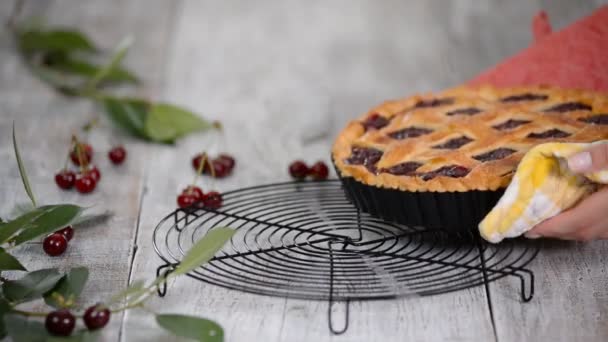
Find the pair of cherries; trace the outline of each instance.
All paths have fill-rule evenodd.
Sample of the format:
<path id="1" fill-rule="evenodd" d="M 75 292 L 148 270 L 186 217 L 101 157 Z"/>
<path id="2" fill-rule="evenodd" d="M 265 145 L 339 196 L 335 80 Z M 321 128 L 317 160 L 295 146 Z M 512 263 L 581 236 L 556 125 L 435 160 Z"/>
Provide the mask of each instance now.
<path id="1" fill-rule="evenodd" d="M 57 336 L 70 336 L 74 329 L 76 324 L 76 317 L 67 309 L 61 309 L 48 313 L 45 320 L 45 327 L 50 334 Z M 92 331 L 100 329 L 107 325 L 110 319 L 111 313 L 107 307 L 98 304 L 88 307 L 84 313 L 83 318 L 84 323 L 88 330 Z"/>
<path id="2" fill-rule="evenodd" d="M 234 168 L 235 164 L 235 159 L 231 156 L 227 154 L 219 154 L 215 159 L 209 159 L 206 153 L 201 153 L 194 156 L 192 160 L 192 165 L 195 171 L 201 170 L 201 163 L 205 163 L 202 166 L 202 173 L 210 175 L 216 178 L 223 178 L 227 176 L 231 173 Z"/>
<path id="3" fill-rule="evenodd" d="M 77 191 L 84 194 L 92 192 L 101 178 L 101 174 L 98 168 L 90 165 L 93 157 L 93 149 L 91 145 L 84 143 L 76 143 L 70 153 L 69 157 L 76 166 L 80 167 L 80 171 L 78 174 L 70 170 L 66 167 L 55 175 L 55 182 L 61 189 L 68 190 L 75 187 Z M 108 151 L 108 156 L 111 162 L 116 165 L 122 164 L 126 158 L 126 149 L 122 146 L 117 146 Z"/>
<path id="4" fill-rule="evenodd" d="M 300 160 L 296 160 L 289 165 L 289 172 L 292 177 L 297 180 L 303 180 L 307 177 L 310 177 L 315 180 L 324 180 L 328 178 L 329 170 L 327 166 L 323 161 L 319 161 L 314 164 L 310 167 L 304 162 Z"/>
<path id="5" fill-rule="evenodd" d="M 74 231 L 71 225 L 66 227 L 51 234 L 44 239 L 43 244 L 43 249 L 46 254 L 50 256 L 58 256 L 64 253 L 68 246 L 68 242 L 72 239 L 74 235 Z"/>
<path id="6" fill-rule="evenodd" d="M 194 206 L 200 206 L 213 209 L 217 209 L 221 207 L 223 202 L 223 199 L 221 194 L 215 191 L 211 191 L 205 194 L 199 187 L 192 185 L 183 190 L 181 194 L 177 198 L 177 203 L 180 208 L 186 208 Z"/>

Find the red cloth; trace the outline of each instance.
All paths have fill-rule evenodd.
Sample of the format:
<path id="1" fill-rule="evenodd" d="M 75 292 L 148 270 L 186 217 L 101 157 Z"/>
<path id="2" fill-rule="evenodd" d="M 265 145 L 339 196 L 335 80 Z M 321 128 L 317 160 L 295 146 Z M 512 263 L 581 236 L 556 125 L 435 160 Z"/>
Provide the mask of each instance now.
<path id="1" fill-rule="evenodd" d="M 542 39 L 535 44 L 482 73 L 469 82 L 470 85 L 490 84 L 500 87 L 506 87 L 526 85 L 551 85 L 566 88 L 574 88 L 601 91 L 608 91 L 608 6 L 603 6 L 590 15 L 557 32 L 546 35 L 546 27 L 540 30 Z M 533 30 L 536 36 L 536 25 L 543 26 L 542 14 L 533 23 Z M 549 24 L 545 19 L 544 23 Z"/>
<path id="2" fill-rule="evenodd" d="M 534 43 L 537 43 L 552 33 L 552 28 L 549 20 L 547 15 L 545 11 L 541 11 L 536 14 L 534 18 L 533 17 L 532 27 L 534 38 Z"/>

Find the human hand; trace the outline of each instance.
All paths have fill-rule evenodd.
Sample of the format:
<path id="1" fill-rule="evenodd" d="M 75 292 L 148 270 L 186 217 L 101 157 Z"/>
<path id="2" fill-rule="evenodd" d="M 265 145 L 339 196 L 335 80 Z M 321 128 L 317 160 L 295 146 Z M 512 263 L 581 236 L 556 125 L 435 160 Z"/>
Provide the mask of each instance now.
<path id="1" fill-rule="evenodd" d="M 526 237 L 531 238 L 548 237 L 569 240 L 587 241 L 598 239 L 608 239 L 608 187 L 605 187 L 585 199 L 576 206 L 556 216 L 544 221 L 536 226 L 525 234 Z M 573 171 L 579 173 L 593 172 L 603 170 L 608 170 L 608 143 L 603 143 L 591 147 L 585 151 L 576 154 L 568 159 L 568 166 Z"/>

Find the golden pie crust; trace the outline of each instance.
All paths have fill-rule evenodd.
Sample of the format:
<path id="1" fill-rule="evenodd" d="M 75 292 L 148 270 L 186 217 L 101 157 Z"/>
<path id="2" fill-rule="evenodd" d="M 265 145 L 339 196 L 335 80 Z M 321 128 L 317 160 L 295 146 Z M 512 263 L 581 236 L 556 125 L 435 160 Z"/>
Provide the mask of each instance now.
<path id="1" fill-rule="evenodd" d="M 518 163 L 525 153 L 535 145 L 550 141 L 573 142 L 590 142 L 608 138 L 608 94 L 581 90 L 569 90 L 545 86 L 509 88 L 483 87 L 457 87 L 440 93 L 415 95 L 404 99 L 386 102 L 368 112 L 357 120 L 350 122 L 337 138 L 332 149 L 332 157 L 341 177 L 351 177 L 360 182 L 373 186 L 406 191 L 460 192 L 475 190 L 496 190 L 507 186 Z M 381 159 L 371 165 L 358 164 L 352 157 L 353 149 L 375 149 L 382 153 Z M 388 171 L 400 163 L 416 162 L 421 165 L 412 172 L 407 174 L 393 174 Z M 454 176 L 430 174 L 442 168 L 447 169 L 453 166 L 469 172 L 463 176 L 464 171 Z M 499 150 L 508 155 L 489 160 L 482 158 Z M 399 137 L 399 132 L 413 130 L 415 134 L 409 137 Z M 369 124 L 374 118 L 383 122 L 375 127 Z"/>

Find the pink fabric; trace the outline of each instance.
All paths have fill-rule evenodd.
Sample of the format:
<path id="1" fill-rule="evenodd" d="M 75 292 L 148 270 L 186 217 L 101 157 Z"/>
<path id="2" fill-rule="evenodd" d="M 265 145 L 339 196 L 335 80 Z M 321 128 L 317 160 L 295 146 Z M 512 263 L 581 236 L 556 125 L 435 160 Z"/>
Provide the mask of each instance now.
<path id="1" fill-rule="evenodd" d="M 608 5 L 600 8 L 591 15 L 580 20 L 560 31 L 546 35 L 535 44 L 482 73 L 467 83 L 471 85 L 491 84 L 500 87 L 506 87 L 528 85 L 551 85 L 566 88 L 575 88 L 602 91 L 608 91 Z M 548 23 L 541 17 L 535 21 Z M 536 37 L 536 23 L 533 26 Z M 546 26 L 540 33 L 546 32 Z"/>

